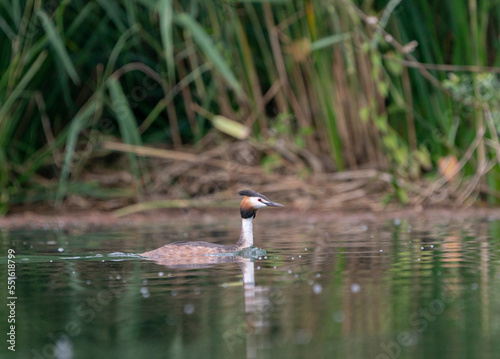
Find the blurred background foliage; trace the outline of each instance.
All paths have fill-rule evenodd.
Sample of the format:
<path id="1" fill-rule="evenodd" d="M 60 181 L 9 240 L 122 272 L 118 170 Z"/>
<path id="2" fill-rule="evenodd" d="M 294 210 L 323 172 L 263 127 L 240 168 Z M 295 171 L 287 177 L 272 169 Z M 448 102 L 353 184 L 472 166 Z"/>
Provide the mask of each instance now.
<path id="1" fill-rule="evenodd" d="M 139 201 L 149 189 L 153 168 L 138 156 L 141 148 L 159 147 L 176 151 L 160 153 L 173 158 L 202 153 L 228 142 L 249 144 L 259 152 L 247 165 L 261 167 L 266 173 L 281 173 L 303 177 L 326 173 L 371 168 L 385 171 L 412 182 L 427 174 L 434 175 L 443 158 L 458 158 L 448 181 L 459 172 L 481 188 L 492 204 L 499 197 L 500 185 L 499 169 L 500 89 L 498 77 L 500 57 L 500 2 L 493 0 L 444 1 L 414 0 L 305 0 L 297 1 L 165 0 L 79 1 L 3 0 L 0 6 L 0 213 L 6 213 L 12 204 L 40 201 L 62 201 L 73 193 L 107 199 L 123 196 Z M 83 179 L 81 174 L 96 162 L 112 169 L 123 165 L 115 151 L 119 141 L 136 147 L 127 156 L 127 172 L 131 173 L 131 187 L 109 186 Z M 300 167 L 285 168 L 300 160 Z"/>

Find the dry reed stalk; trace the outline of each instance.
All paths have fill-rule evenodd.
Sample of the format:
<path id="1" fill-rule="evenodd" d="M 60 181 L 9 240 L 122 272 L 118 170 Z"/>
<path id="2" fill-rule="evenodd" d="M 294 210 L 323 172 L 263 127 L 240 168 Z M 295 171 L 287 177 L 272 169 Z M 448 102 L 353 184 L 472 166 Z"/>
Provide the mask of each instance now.
<path id="1" fill-rule="evenodd" d="M 384 59 L 397 62 L 405 67 L 420 69 L 418 68 L 423 68 L 429 70 L 433 70 L 449 72 L 466 72 L 489 73 L 500 73 L 500 67 L 483 66 L 471 65 L 463 65 L 441 64 L 437 64 L 425 63 L 421 62 L 402 59 L 394 56 L 388 55 L 383 55 Z"/>
<path id="2" fill-rule="evenodd" d="M 417 150 L 417 138 L 416 134 L 415 121 L 413 111 L 413 97 L 410 80 L 409 73 L 407 68 L 403 68 L 402 75 L 402 82 L 403 88 L 408 110 L 406 112 L 407 125 L 408 141 L 410 149 L 413 151 Z"/>
<path id="3" fill-rule="evenodd" d="M 476 172 L 472 180 L 468 184 L 466 188 L 459 194 L 455 202 L 457 206 L 462 206 L 471 196 L 473 192 L 476 192 L 476 196 L 480 193 L 480 188 L 485 185 L 481 181 L 484 177 L 486 173 L 487 173 L 496 165 L 495 161 L 489 161 L 477 166 Z M 469 201 L 469 205 L 472 205 L 475 200 L 474 198 L 472 201 Z"/>
<path id="4" fill-rule="evenodd" d="M 366 196 L 367 192 L 363 189 L 357 189 L 357 190 L 341 193 L 331 197 L 330 199 L 326 200 L 323 201 L 323 205 L 325 205 L 328 207 L 337 207 L 344 206 L 346 202 L 350 201 L 357 200 Z"/>
<path id="5" fill-rule="evenodd" d="M 484 111 L 484 115 L 486 119 L 487 125 L 494 144 L 495 154 L 498 164 L 500 164 L 500 144 L 498 136 L 490 109 L 487 106 Z"/>
<path id="6" fill-rule="evenodd" d="M 453 171 L 449 172 L 447 176 L 453 176 L 459 172 L 465 165 L 470 159 L 474 153 L 478 145 L 484 136 L 485 133 L 484 130 L 481 132 L 477 132 L 473 142 L 471 143 L 466 152 L 459 161 L 458 165 L 454 167 Z M 433 194 L 447 182 L 447 178 L 445 176 L 441 176 L 441 177 L 432 183 L 432 185 L 429 185 L 424 194 L 417 203 L 420 205 L 429 200 Z"/>
<path id="7" fill-rule="evenodd" d="M 172 101 L 168 101 L 166 105 L 166 106 L 170 127 L 174 148 L 180 148 L 182 145 L 182 140 L 181 140 L 176 111 L 174 103 Z"/>
<path id="8" fill-rule="evenodd" d="M 331 149 L 329 147 L 329 140 L 326 127 L 326 121 L 323 117 L 327 115 L 322 109 L 319 102 L 318 97 L 322 96 L 322 94 L 316 94 L 313 82 L 313 78 L 314 68 L 312 72 L 311 69 L 313 67 L 313 61 L 309 58 L 304 66 L 301 67 L 304 74 L 305 79 L 309 80 L 306 86 L 307 95 L 309 99 L 311 108 L 311 126 L 316 129 L 315 134 L 316 138 L 312 138 L 316 141 L 318 147 L 317 151 L 318 154 L 327 153 L 331 153 Z"/>
<path id="9" fill-rule="evenodd" d="M 216 84 L 217 92 L 217 101 L 220 108 L 220 114 L 228 118 L 233 119 L 237 118 L 235 111 L 232 107 L 231 102 L 229 98 L 225 83 L 216 72 L 212 71 L 212 75 L 214 78 L 214 83 Z"/>
<path id="10" fill-rule="evenodd" d="M 277 104 L 279 102 L 278 98 L 281 91 L 281 86 L 279 80 L 275 80 L 266 93 L 263 95 L 262 99 L 263 111 L 265 111 L 265 107 L 274 97 Z M 257 119 L 264 121 L 266 118 L 265 113 L 255 109 L 247 118 L 245 125 L 246 127 L 251 128 Z M 267 136 L 267 133 L 265 133 L 264 136 Z"/>
<path id="11" fill-rule="evenodd" d="M 249 86 L 253 101 L 254 102 L 253 113 L 257 113 L 260 115 L 257 116 L 261 133 L 263 134 L 264 138 L 267 138 L 268 130 L 268 125 L 265 115 L 265 103 L 263 97 L 262 90 L 259 81 L 247 35 L 238 17 L 235 17 L 237 32 L 239 40 L 239 45 L 242 50 L 246 71 L 245 72 L 248 77 Z M 253 121 L 251 122 L 246 121 L 247 124 L 253 125 Z M 250 119 L 250 116 L 246 117 Z"/>
<path id="12" fill-rule="evenodd" d="M 373 69 L 371 65 L 371 61 L 367 53 L 361 51 L 356 55 L 357 65 L 357 70 L 359 74 L 359 80 L 360 91 L 362 95 L 355 99 L 353 114 L 358 132 L 355 136 L 363 141 L 363 146 L 357 146 L 358 150 L 358 155 L 360 158 L 367 157 L 370 163 L 378 163 L 378 157 L 375 144 L 372 142 L 379 137 L 377 126 L 371 126 L 375 121 L 375 117 L 385 112 L 380 107 L 383 100 L 378 92 L 374 83 L 377 79 L 373 79 Z M 371 109 L 366 124 L 360 117 L 360 110 L 365 106 Z M 356 46 L 359 46 L 363 43 L 358 34 L 352 38 L 356 42 Z M 370 101 L 376 101 L 372 104 Z"/>
<path id="13" fill-rule="evenodd" d="M 197 54 L 195 48 L 192 37 L 188 31 L 184 31 L 184 40 L 186 44 L 185 48 L 189 56 L 187 57 L 190 69 L 196 69 L 200 67 Z M 196 76 L 194 80 L 196 93 L 198 99 L 204 99 L 207 93 L 204 82 L 200 76 Z"/>
<path id="14" fill-rule="evenodd" d="M 350 97 L 346 90 L 348 88 L 345 76 L 346 70 L 344 65 L 344 61 L 340 47 L 334 47 L 334 60 L 332 64 L 333 80 L 335 84 L 334 101 L 336 113 L 336 121 L 337 127 L 341 140 L 344 154 L 349 168 L 354 169 L 358 166 L 354 154 L 353 142 L 348 131 L 348 116 L 346 112 L 350 106 L 346 106 L 350 98 Z"/>
<path id="15" fill-rule="evenodd" d="M 269 38 L 274 59 L 281 85 L 284 93 L 293 111 L 293 112 L 299 123 L 305 123 L 306 120 L 301 107 L 297 100 L 297 99 L 290 86 L 286 69 L 285 63 L 280 45 L 277 26 L 275 25 L 273 15 L 270 4 L 264 2 L 263 6 L 264 12 L 264 18 L 269 34 Z"/>
<path id="16" fill-rule="evenodd" d="M 295 63 L 293 65 L 293 70 L 294 82 L 296 86 L 296 90 L 298 94 L 297 99 L 299 105 L 303 111 L 303 117 L 299 123 L 300 128 L 310 127 L 313 125 L 311 109 L 311 104 L 308 97 L 307 85 L 305 83 L 304 77 L 301 68 L 299 64 Z M 307 136 L 305 140 L 308 149 L 315 153 L 319 153 L 319 147 L 317 141 L 311 136 Z"/>
<path id="17" fill-rule="evenodd" d="M 204 155 L 196 155 L 179 151 L 175 151 L 153 148 L 142 146 L 137 146 L 107 141 L 102 144 L 104 149 L 122 152 L 128 152 L 133 153 L 139 156 L 151 157 L 199 163 L 207 164 L 227 170 L 228 169 L 239 171 L 248 175 L 261 175 L 263 171 L 258 167 L 252 167 L 233 163 L 226 161 L 213 158 L 208 158 Z"/>

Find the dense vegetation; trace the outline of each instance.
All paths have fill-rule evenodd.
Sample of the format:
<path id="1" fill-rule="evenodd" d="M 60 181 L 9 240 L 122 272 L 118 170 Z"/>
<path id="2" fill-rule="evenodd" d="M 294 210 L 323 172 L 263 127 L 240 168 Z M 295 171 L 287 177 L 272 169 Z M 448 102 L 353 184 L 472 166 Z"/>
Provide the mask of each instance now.
<path id="1" fill-rule="evenodd" d="M 500 70 L 500 3 L 494 0 L 442 1 L 417 0 L 363 1 L 340 0 L 258 1 L 207 0 L 203 1 L 150 0 L 94 1 L 72 0 L 28 0 L 23 2 L 5 0 L 0 5 L 0 211 L 6 213 L 10 204 L 36 200 L 63 200 L 70 192 L 103 197 L 123 195 L 77 179 L 82 170 L 97 157 L 107 155 L 118 139 L 131 145 L 161 145 L 177 150 L 205 148 L 208 141 L 214 146 L 228 139 L 252 141 L 263 149 L 259 162 L 266 167 L 300 158 L 306 165 L 302 175 L 362 168 L 376 168 L 391 171 L 396 177 L 415 180 L 427 172 L 434 174 L 439 161 L 451 154 L 460 160 L 454 170 L 471 179 L 470 191 L 480 188 L 494 200 L 500 189 L 499 165 L 500 90 L 498 74 Z M 128 157 L 129 170 L 135 177 L 133 196 L 139 197 L 148 180 L 139 158 L 131 152 Z"/>

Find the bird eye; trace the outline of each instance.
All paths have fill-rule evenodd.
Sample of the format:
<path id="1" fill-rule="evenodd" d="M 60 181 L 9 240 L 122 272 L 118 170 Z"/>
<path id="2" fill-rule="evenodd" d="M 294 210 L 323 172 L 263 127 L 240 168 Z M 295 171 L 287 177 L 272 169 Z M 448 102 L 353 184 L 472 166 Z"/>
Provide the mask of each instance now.
<path id="1" fill-rule="evenodd" d="M 263 201 L 259 198 L 258 201 L 261 202 Z"/>

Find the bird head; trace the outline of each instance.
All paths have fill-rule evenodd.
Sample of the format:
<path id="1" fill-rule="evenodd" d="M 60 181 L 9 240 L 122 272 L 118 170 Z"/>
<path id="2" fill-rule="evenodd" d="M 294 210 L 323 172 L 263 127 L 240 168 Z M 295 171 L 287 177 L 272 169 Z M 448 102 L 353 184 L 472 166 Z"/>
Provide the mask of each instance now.
<path id="1" fill-rule="evenodd" d="M 270 201 L 267 197 L 261 194 L 254 191 L 248 190 L 243 190 L 239 192 L 239 195 L 244 196 L 240 206 L 240 212 L 242 218 L 254 218 L 258 209 L 265 207 L 284 207 L 283 205 L 275 202 Z"/>

